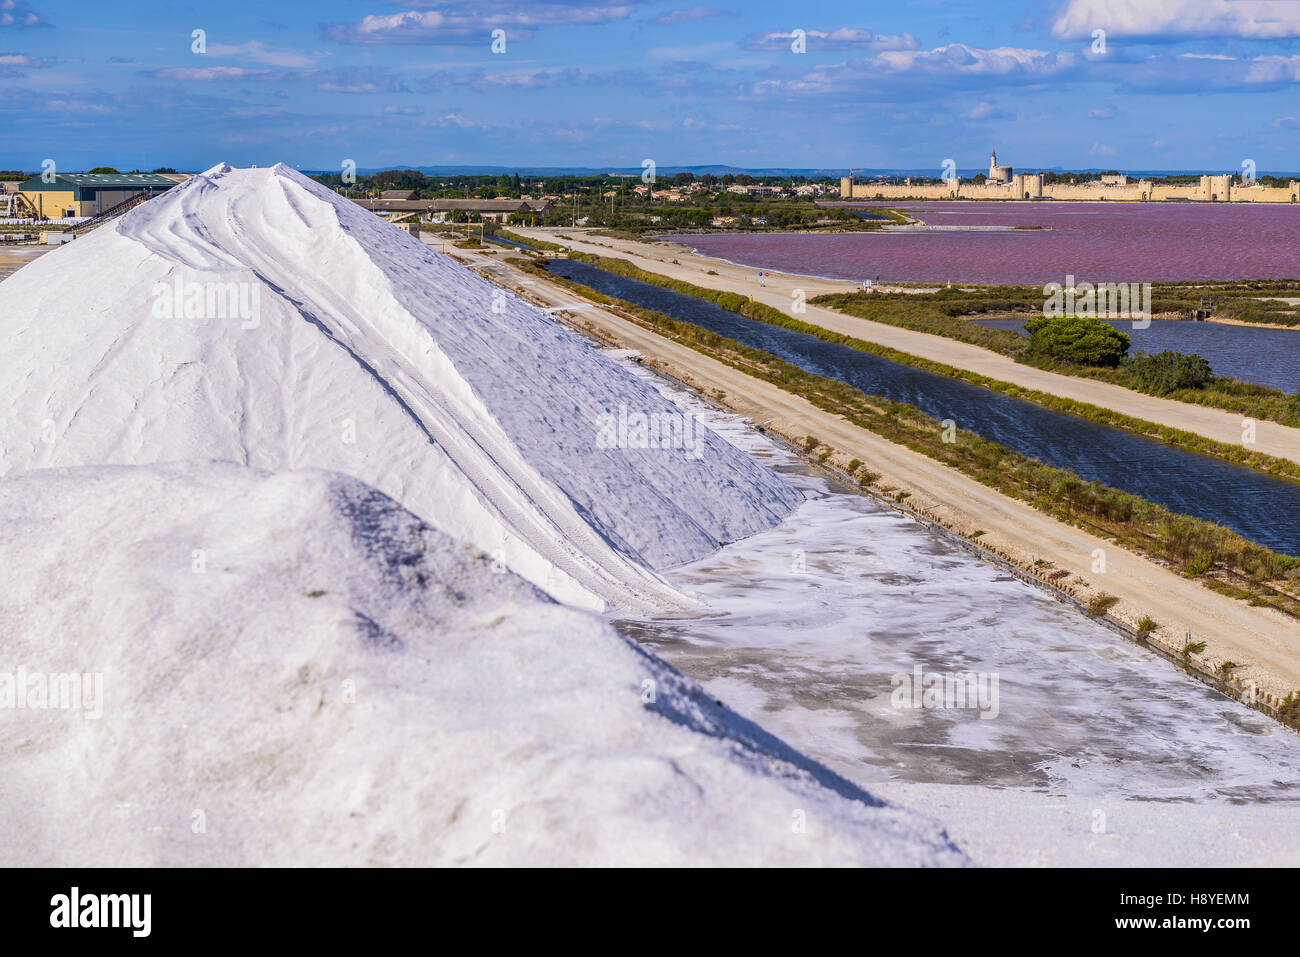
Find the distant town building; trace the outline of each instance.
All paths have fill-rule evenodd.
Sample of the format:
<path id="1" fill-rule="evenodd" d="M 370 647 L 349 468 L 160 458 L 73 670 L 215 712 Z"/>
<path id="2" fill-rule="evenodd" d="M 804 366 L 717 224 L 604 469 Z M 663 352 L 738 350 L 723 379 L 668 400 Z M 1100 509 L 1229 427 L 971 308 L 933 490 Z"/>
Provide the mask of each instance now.
<path id="1" fill-rule="evenodd" d="M 726 192 L 744 195 L 777 194 L 783 192 L 784 188 L 780 186 L 761 185 L 753 184 L 748 185 L 740 184 L 734 184 L 726 188 Z"/>

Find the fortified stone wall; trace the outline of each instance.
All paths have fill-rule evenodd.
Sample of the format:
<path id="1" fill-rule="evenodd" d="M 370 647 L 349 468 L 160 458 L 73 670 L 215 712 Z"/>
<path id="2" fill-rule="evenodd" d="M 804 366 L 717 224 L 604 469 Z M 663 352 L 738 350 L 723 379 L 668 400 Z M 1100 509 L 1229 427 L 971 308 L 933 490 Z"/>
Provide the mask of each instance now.
<path id="1" fill-rule="evenodd" d="M 1043 195 L 1048 198 L 1062 200 L 1137 202 L 1144 201 L 1150 197 L 1151 184 L 1145 180 L 1140 182 L 1121 185 L 1104 186 L 1095 184 L 1054 184 L 1043 188 Z"/>
<path id="2" fill-rule="evenodd" d="M 1199 184 L 1159 185 L 1147 180 L 1114 185 L 1086 184 L 1063 184 L 1043 185 L 1043 174 L 1015 174 L 1009 184 L 992 183 L 974 184 L 955 179 L 941 184 L 911 184 L 879 185 L 854 183 L 851 188 L 848 176 L 841 179 L 841 198 L 854 200 L 891 199 L 930 200 L 957 199 L 986 200 L 1030 200 L 1043 198 L 1057 200 L 1134 202 L 1176 200 L 1210 202 L 1300 203 L 1300 181 L 1291 181 L 1288 187 L 1247 186 L 1235 184 L 1231 175 L 1202 176 Z"/>
<path id="3" fill-rule="evenodd" d="M 1295 203 L 1300 203 L 1300 181 L 1292 180 L 1288 187 L 1242 186 L 1232 188 L 1232 202 Z"/>
<path id="4" fill-rule="evenodd" d="M 885 199 L 949 199 L 954 197 L 953 183 L 904 185 L 878 185 L 854 183 L 850 194 L 849 177 L 844 177 L 841 181 L 841 198 L 872 199 L 879 197 Z"/>

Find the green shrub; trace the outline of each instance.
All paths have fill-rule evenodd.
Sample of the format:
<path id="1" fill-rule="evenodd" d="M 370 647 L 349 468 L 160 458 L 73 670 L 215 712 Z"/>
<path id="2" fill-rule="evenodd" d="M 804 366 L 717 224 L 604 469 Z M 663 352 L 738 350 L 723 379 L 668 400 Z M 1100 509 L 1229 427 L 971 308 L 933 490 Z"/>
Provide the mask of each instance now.
<path id="1" fill-rule="evenodd" d="M 1093 366 L 1117 366 L 1129 347 L 1130 341 L 1128 335 L 1099 320 L 1085 317 L 1046 317 L 1038 316 L 1027 321 L 1024 328 L 1029 335 L 1032 347 L 1056 357 Z"/>
<path id="2" fill-rule="evenodd" d="M 1152 355 L 1140 352 L 1135 356 L 1126 358 L 1122 365 L 1135 376 L 1139 389 L 1159 395 L 1165 395 L 1180 389 L 1202 389 L 1214 378 L 1209 361 L 1198 354 L 1184 354 L 1166 350 Z"/>
<path id="3" fill-rule="evenodd" d="M 1120 600 L 1116 597 L 1105 593 L 1098 593 L 1089 599 L 1086 607 L 1089 614 L 1098 617 L 1105 615 Z"/>

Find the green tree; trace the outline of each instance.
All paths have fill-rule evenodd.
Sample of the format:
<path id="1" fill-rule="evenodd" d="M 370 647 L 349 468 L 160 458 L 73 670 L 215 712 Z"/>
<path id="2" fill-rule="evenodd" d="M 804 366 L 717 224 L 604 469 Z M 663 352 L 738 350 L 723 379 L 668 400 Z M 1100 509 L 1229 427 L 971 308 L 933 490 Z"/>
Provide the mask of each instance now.
<path id="1" fill-rule="evenodd" d="M 89 173 L 94 174 L 119 174 L 118 170 L 114 168 L 105 166 L 97 167 L 89 170 Z"/>
<path id="2" fill-rule="evenodd" d="M 1130 340 L 1128 335 L 1117 330 L 1107 323 L 1096 319 L 1084 317 L 1038 317 L 1031 318 L 1024 327 L 1030 338 L 1031 348 L 1048 353 L 1053 356 L 1088 365 L 1103 366 L 1117 366 L 1129 348 Z"/>
<path id="3" fill-rule="evenodd" d="M 417 190 L 425 187 L 425 178 L 423 174 L 415 170 L 387 170 L 377 173 L 374 178 L 374 184 L 377 189 L 384 190 L 404 189 Z"/>

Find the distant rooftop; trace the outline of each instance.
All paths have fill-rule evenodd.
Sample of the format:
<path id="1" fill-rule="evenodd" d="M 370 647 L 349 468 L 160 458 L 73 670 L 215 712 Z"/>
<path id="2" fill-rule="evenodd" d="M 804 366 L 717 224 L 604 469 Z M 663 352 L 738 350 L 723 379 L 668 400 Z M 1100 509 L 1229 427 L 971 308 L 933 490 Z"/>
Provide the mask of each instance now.
<path id="1" fill-rule="evenodd" d="M 54 182 L 46 184 L 39 174 L 31 178 L 24 184 L 29 190 L 38 189 L 43 185 L 47 186 L 61 184 L 77 187 L 126 187 L 157 186 L 170 187 L 176 185 L 177 179 L 166 175 L 149 173 L 116 173 L 112 174 L 98 173 L 58 173 L 53 177 Z"/>

